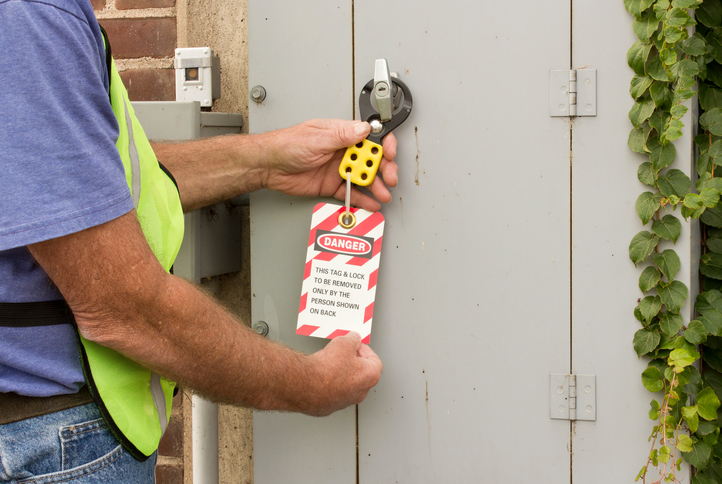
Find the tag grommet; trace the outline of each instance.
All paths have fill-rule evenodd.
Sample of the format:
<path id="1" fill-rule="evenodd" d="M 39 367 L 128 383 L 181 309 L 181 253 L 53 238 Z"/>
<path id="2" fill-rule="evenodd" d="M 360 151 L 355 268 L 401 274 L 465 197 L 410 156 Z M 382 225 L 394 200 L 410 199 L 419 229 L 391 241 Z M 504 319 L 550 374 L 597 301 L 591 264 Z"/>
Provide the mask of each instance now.
<path id="1" fill-rule="evenodd" d="M 351 212 L 345 212 L 340 213 L 338 219 L 338 223 L 342 228 L 347 229 L 353 228 L 356 224 L 356 219 L 355 215 Z"/>

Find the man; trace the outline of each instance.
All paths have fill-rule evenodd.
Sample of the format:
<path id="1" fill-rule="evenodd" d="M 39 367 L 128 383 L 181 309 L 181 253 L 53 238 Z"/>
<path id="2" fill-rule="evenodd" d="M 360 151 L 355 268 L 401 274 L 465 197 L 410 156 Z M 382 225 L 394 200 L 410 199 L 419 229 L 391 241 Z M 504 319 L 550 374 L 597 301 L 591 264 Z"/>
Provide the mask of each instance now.
<path id="1" fill-rule="evenodd" d="M 162 257 L 165 232 L 156 229 L 165 221 L 151 222 L 141 199 L 157 187 L 146 176 L 138 187 L 125 157 L 136 148 L 121 149 L 120 140 L 136 137 L 142 152 L 142 134 L 133 131 L 132 112 L 126 111 L 118 75 L 109 65 L 103 38 L 88 0 L 0 0 L 0 71 L 5 77 L 0 97 L 0 237 L 0 482 L 153 482 L 154 447 L 146 453 L 130 433 L 147 430 L 122 407 L 114 413 L 115 398 L 137 406 L 123 385 L 134 388 L 118 368 L 135 367 L 157 379 L 167 396 L 171 379 L 215 401 L 323 416 L 361 401 L 380 378 L 382 363 L 354 333 L 331 341 L 324 350 L 306 356 L 257 336 L 191 284 L 166 272 L 173 260 Z M 365 138 L 371 129 L 367 123 L 348 121 L 312 121 L 284 130 L 253 136 L 230 136 L 154 147 L 158 160 L 178 184 L 167 195 L 179 198 L 185 212 L 264 187 L 299 196 L 333 196 L 342 200 L 346 190 L 337 170 L 344 148 Z M 395 139 L 386 137 L 380 174 L 369 189 L 375 198 L 385 203 L 391 200 L 387 186 L 396 186 Z M 377 211 L 378 201 L 354 189 L 352 204 Z M 112 400 L 104 397 L 98 367 L 111 376 Z M 155 402 L 151 415 L 162 415 L 164 395 L 145 391 Z M 153 177 L 164 177 L 156 161 L 145 158 L 142 172 L 154 168 Z M 163 210 L 163 197 L 157 196 L 150 212 Z M 91 361 L 98 350 L 101 363 Z"/>

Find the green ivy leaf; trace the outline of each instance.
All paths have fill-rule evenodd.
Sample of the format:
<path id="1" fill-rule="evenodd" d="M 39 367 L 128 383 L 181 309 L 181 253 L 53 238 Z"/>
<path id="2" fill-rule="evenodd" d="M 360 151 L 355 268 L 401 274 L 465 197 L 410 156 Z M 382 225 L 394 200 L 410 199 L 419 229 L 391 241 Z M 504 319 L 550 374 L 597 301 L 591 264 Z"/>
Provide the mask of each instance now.
<path id="1" fill-rule="evenodd" d="M 699 441 L 693 445 L 691 451 L 687 452 L 681 452 L 686 461 L 695 466 L 699 470 L 703 470 L 709 465 L 711 456 L 711 447 L 703 441 Z"/>
<path id="2" fill-rule="evenodd" d="M 633 23 L 633 31 L 642 42 L 649 42 L 651 35 L 658 29 L 659 21 L 654 13 L 650 11 L 646 12 L 642 13 L 640 19 L 636 19 Z"/>
<path id="3" fill-rule="evenodd" d="M 642 13 L 653 4 L 655 0 L 624 0 L 624 4 L 627 11 L 636 17 L 640 19 Z"/>
<path id="4" fill-rule="evenodd" d="M 717 420 L 717 410 L 720 406 L 720 401 L 714 392 L 712 388 L 708 387 L 697 394 L 696 401 L 696 405 L 698 408 L 699 415 L 706 420 L 711 421 Z"/>
<path id="5" fill-rule="evenodd" d="M 705 35 L 705 40 L 707 44 L 708 50 L 708 56 L 706 56 L 707 60 L 713 60 L 718 63 L 722 60 L 722 33 L 719 28 L 708 30 Z"/>
<path id="6" fill-rule="evenodd" d="M 642 356 L 654 350 L 659 343 L 660 339 L 660 335 L 659 332 L 642 329 L 635 333 L 634 338 L 634 348 L 638 355 Z"/>
<path id="7" fill-rule="evenodd" d="M 642 381 L 645 388 L 651 392 L 655 393 L 661 391 L 664 387 L 664 381 L 661 373 L 659 369 L 655 367 L 648 367 L 642 374 Z M 658 404 L 656 410 L 659 411 L 659 405 L 655 400 L 651 401 Z M 652 409 L 654 410 L 654 405 L 652 405 Z"/>
<path id="8" fill-rule="evenodd" d="M 695 82 L 692 78 L 699 74 L 699 65 L 694 61 L 690 59 L 684 59 L 674 65 L 671 69 L 673 76 L 680 78 L 685 78 L 689 79 L 685 85 L 688 88 L 694 86 Z"/>
<path id="9" fill-rule="evenodd" d="M 668 249 L 660 253 L 654 254 L 653 259 L 654 262 L 670 282 L 674 280 L 676 273 L 680 270 L 681 265 L 679 257 L 674 250 Z"/>
<path id="10" fill-rule="evenodd" d="M 684 434 L 680 434 L 677 440 L 677 448 L 682 452 L 690 452 L 694 443 L 692 439 L 688 436 Z"/>
<path id="11" fill-rule="evenodd" d="M 661 193 L 666 197 L 673 195 L 675 195 L 681 198 L 691 191 L 691 180 L 685 173 L 677 169 L 671 169 L 666 173 L 659 176 L 658 181 L 658 186 Z"/>
<path id="12" fill-rule="evenodd" d="M 636 41 L 630 48 L 627 54 L 627 58 L 628 64 L 636 74 L 642 77 L 646 75 L 645 71 L 645 67 L 653 44 L 640 41 Z"/>
<path id="13" fill-rule="evenodd" d="M 632 79 L 630 86 L 630 93 L 633 99 L 636 100 L 640 98 L 647 90 L 651 86 L 653 81 L 650 77 L 642 76 L 635 75 Z"/>
<path id="14" fill-rule="evenodd" d="M 678 104 L 683 102 L 689 99 L 694 97 L 697 93 L 694 89 L 682 87 L 684 86 L 680 83 L 676 85 L 674 92 L 673 104 Z"/>
<path id="15" fill-rule="evenodd" d="M 666 66 L 671 66 L 677 62 L 677 51 L 673 48 L 663 48 L 659 53 L 660 59 L 662 63 Z"/>
<path id="16" fill-rule="evenodd" d="M 722 280 L 722 254 L 710 253 L 706 253 L 700 259 L 700 272 L 707 277 L 719 280 Z"/>
<path id="17" fill-rule="evenodd" d="M 629 254 L 630 258 L 635 265 L 646 260 L 656 247 L 659 241 L 659 237 L 647 231 L 641 231 L 633 237 L 629 247 Z"/>
<path id="18" fill-rule="evenodd" d="M 659 319 L 660 321 L 660 328 L 663 332 L 669 336 L 676 336 L 680 330 L 683 326 L 683 318 L 679 314 L 675 314 L 670 312 L 660 313 Z"/>
<path id="19" fill-rule="evenodd" d="M 708 250 L 715 253 L 722 254 L 722 238 L 712 237 L 708 236 L 705 242 L 705 244 Z"/>
<path id="20" fill-rule="evenodd" d="M 642 316 L 647 323 L 651 322 L 654 317 L 661 311 L 662 302 L 659 296 L 648 296 L 641 299 L 639 306 L 640 312 Z"/>
<path id="21" fill-rule="evenodd" d="M 654 221 L 652 225 L 652 232 L 657 235 L 665 239 L 670 240 L 675 243 L 681 234 L 681 222 L 674 216 L 669 214 L 664 216 L 661 220 Z"/>
<path id="22" fill-rule="evenodd" d="M 640 276 L 639 281 L 639 286 L 640 290 L 644 293 L 656 287 L 661 277 L 660 271 L 655 268 L 650 266 L 645 269 Z"/>
<path id="23" fill-rule="evenodd" d="M 695 34 L 684 42 L 682 48 L 683 52 L 688 55 L 697 56 L 703 55 L 707 53 L 707 48 L 705 40 L 699 34 Z"/>
<path id="24" fill-rule="evenodd" d="M 661 201 L 663 197 L 660 193 L 644 192 L 638 198 L 635 205 L 637 213 L 645 226 L 654 215 L 661 207 Z"/>
<path id="25" fill-rule="evenodd" d="M 704 206 L 708 208 L 712 208 L 716 206 L 719 201 L 720 196 L 720 192 L 714 188 L 709 187 L 703 189 L 699 194 Z"/>
<path id="26" fill-rule="evenodd" d="M 710 157 L 708 152 L 704 152 L 699 155 L 697 163 L 697 172 L 699 176 L 703 176 L 703 174 L 707 173 L 711 173 L 712 169 L 712 158 Z"/>
<path id="27" fill-rule="evenodd" d="M 695 15 L 698 21 L 707 27 L 714 28 L 722 26 L 722 6 L 719 0 L 706 0 L 695 10 Z"/>
<path id="28" fill-rule="evenodd" d="M 685 220 L 691 217 L 691 218 L 696 219 L 700 217 L 705 211 L 707 207 L 702 207 L 698 209 L 692 209 L 684 205 L 683 205 L 681 209 L 681 213 Z"/>
<path id="29" fill-rule="evenodd" d="M 698 352 L 684 348 L 680 348 L 672 351 L 668 359 L 668 364 L 675 367 L 682 368 L 692 365 L 696 361 L 698 360 L 700 356 Z"/>
<path id="30" fill-rule="evenodd" d="M 696 406 L 692 406 L 688 407 L 682 407 L 682 416 L 687 423 L 691 432 L 693 433 L 696 432 L 699 424 L 699 419 Z M 685 451 L 691 450 L 691 445 L 690 448 Z"/>
<path id="31" fill-rule="evenodd" d="M 663 63 L 659 56 L 656 56 L 646 63 L 646 73 L 656 81 L 669 82 L 672 80 Z M 649 52 L 642 51 L 637 52 L 635 57 L 630 60 L 635 63 L 629 66 L 639 75 L 644 75 L 644 71 L 638 72 L 634 67 L 638 68 L 639 64 L 642 60 L 642 56 L 646 55 L 649 56 Z M 628 56 L 628 62 L 630 61 Z"/>
<path id="32" fill-rule="evenodd" d="M 711 422 L 702 420 L 700 423 L 696 432 L 697 436 L 705 436 L 710 434 L 719 428 L 716 422 Z"/>
<path id="33" fill-rule="evenodd" d="M 629 113 L 629 119 L 634 127 L 638 128 L 653 114 L 655 107 L 654 100 L 650 97 L 645 97 L 636 100 Z"/>
<path id="34" fill-rule="evenodd" d="M 713 189 L 719 192 L 722 192 L 722 178 L 718 177 L 714 178 L 709 178 L 712 176 L 708 173 L 706 173 L 697 181 L 697 188 L 701 191 L 705 189 Z"/>
<path id="35" fill-rule="evenodd" d="M 667 307 L 668 311 L 678 315 L 688 295 L 688 289 L 684 283 L 675 280 L 668 287 L 659 287 L 657 290 L 659 296 L 663 304 Z"/>
<path id="36" fill-rule="evenodd" d="M 688 208 L 693 210 L 697 210 L 705 206 L 702 197 L 698 194 L 692 193 L 688 193 L 685 197 L 683 201 L 684 206 Z"/>
<path id="37" fill-rule="evenodd" d="M 637 305 L 634 309 L 634 315 L 637 320 L 643 323 L 645 323 L 644 317 L 642 316 L 641 311 L 639 307 L 639 305 Z"/>
<path id="38" fill-rule="evenodd" d="M 682 105 L 676 105 L 672 107 L 670 111 L 672 115 L 673 119 L 680 119 L 687 113 L 688 109 L 686 106 Z"/>
<path id="39" fill-rule="evenodd" d="M 706 80 L 710 81 L 718 87 L 722 87 L 722 65 L 716 62 L 714 62 L 709 65 L 705 64 L 706 70 Z M 704 56 L 699 58 L 704 59 Z"/>
<path id="40" fill-rule="evenodd" d="M 696 300 L 695 309 L 701 314 L 697 319 L 703 323 L 708 333 L 714 335 L 722 335 L 722 300 L 719 291 L 713 290 L 699 294 Z"/>
<path id="41" fill-rule="evenodd" d="M 653 164 L 653 168 L 658 172 L 662 169 L 672 164 L 676 156 L 676 147 L 671 143 L 664 144 L 660 142 L 658 138 L 650 138 L 647 143 L 647 146 L 650 151 L 650 160 Z"/>
<path id="42" fill-rule="evenodd" d="M 688 328 L 684 333 L 684 337 L 688 342 L 692 344 L 697 345 L 704 343 L 707 339 L 707 335 L 708 333 L 703 323 L 697 320 L 694 320 L 689 323 Z"/>
<path id="43" fill-rule="evenodd" d="M 673 98 L 673 94 L 668 83 L 656 81 L 655 80 L 649 89 L 650 95 L 652 98 L 656 107 L 667 110 L 671 109 L 671 103 Z"/>
<path id="44" fill-rule="evenodd" d="M 684 8 L 680 8 L 676 7 L 668 11 L 666 17 L 666 24 L 670 26 L 681 28 L 695 25 L 696 23 L 690 16 Z"/>
<path id="45" fill-rule="evenodd" d="M 668 446 L 662 446 L 659 450 L 659 461 L 662 463 L 667 463 L 669 460 L 671 456 L 671 448 Z"/>
<path id="46" fill-rule="evenodd" d="M 639 181 L 647 185 L 654 187 L 656 186 L 657 174 L 654 170 L 651 162 L 644 162 L 639 166 L 638 173 L 638 177 Z"/>
<path id="47" fill-rule="evenodd" d="M 705 112 L 716 108 L 722 108 L 722 89 L 720 89 L 705 83 L 700 83 L 699 88 L 699 99 L 700 105 Z"/>
<path id="48" fill-rule="evenodd" d="M 718 228 L 722 228 L 722 206 L 718 206 L 705 211 L 705 212 L 701 217 L 702 222 L 709 226 Z"/>
<path id="49" fill-rule="evenodd" d="M 722 134 L 722 109 L 716 108 L 704 112 L 699 119 L 700 125 L 714 134 Z M 708 142 L 708 136 L 703 134 L 698 136 L 701 143 Z M 697 143 L 697 136 L 695 140 Z M 700 148 L 704 148 L 701 145 Z"/>
<path id="50" fill-rule="evenodd" d="M 685 28 L 680 28 L 673 26 L 668 26 L 664 28 L 664 37 L 667 44 L 672 44 L 684 39 L 689 35 Z"/>

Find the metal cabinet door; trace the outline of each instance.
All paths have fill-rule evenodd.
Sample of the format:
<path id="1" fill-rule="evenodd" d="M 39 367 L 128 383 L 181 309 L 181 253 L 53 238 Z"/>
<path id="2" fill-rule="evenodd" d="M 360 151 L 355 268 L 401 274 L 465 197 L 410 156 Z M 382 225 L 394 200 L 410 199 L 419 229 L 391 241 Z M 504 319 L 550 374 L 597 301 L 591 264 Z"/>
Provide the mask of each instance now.
<path id="1" fill-rule="evenodd" d="M 249 0 L 250 85 L 263 84 L 268 94 L 264 103 L 250 107 L 250 132 L 263 132 L 314 117 L 352 117 L 359 90 L 373 75 L 373 60 L 384 57 L 412 90 L 416 106 L 408 120 L 395 132 L 398 139 L 399 186 L 393 190 L 393 201 L 382 208 L 386 221 L 371 344 L 385 364 L 382 380 L 362 404 L 324 419 L 261 412 L 254 415 L 255 476 L 257 484 L 292 483 L 623 482 L 632 481 L 647 451 L 646 437 L 651 429 L 641 410 L 650 401 L 638 378 L 641 370 L 631 344 L 636 277 L 625 251 L 629 240 L 640 229 L 634 213 L 637 156 L 626 149 L 629 77 L 625 54 L 632 41 L 631 20 L 621 2 L 573 1 L 575 23 L 572 29 L 572 1 L 510 2 L 395 0 L 285 2 Z M 270 337 L 305 351 L 320 349 L 325 342 L 294 335 L 312 207 L 316 202 L 260 192 L 251 197 L 253 318 L 269 323 Z M 549 117 L 549 70 L 587 66 L 599 69 L 598 117 L 575 120 Z M 596 422 L 571 423 L 549 418 L 550 373 L 596 373 L 601 404 Z M 623 432 L 630 443 L 620 460 L 615 433 Z M 591 212 L 601 200 L 610 213 L 596 219 Z M 611 21 L 623 35 L 604 35 L 602 30 Z M 611 327 L 621 335 L 608 342 L 602 327 Z"/>
<path id="2" fill-rule="evenodd" d="M 548 69 L 569 67 L 569 1 L 529 2 L 492 2 L 409 0 L 389 2 L 380 0 L 354 3 L 356 86 L 368 81 L 375 57 L 385 57 L 411 88 L 417 105 L 408 121 L 395 132 L 399 140 L 400 181 L 392 203 L 382 209 L 386 218 L 386 253 L 382 255 L 372 346 L 386 363 L 383 379 L 359 409 L 359 470 L 361 483 L 529 482 L 552 483 L 569 482 L 569 424 L 549 419 L 549 372 L 568 372 L 570 317 L 570 184 L 568 119 L 549 117 Z"/>

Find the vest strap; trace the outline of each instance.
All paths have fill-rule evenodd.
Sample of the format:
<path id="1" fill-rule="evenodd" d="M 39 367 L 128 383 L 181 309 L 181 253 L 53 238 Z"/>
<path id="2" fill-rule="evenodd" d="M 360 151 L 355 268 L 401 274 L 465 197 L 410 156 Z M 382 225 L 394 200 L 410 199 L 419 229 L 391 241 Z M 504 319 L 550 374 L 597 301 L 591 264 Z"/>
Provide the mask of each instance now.
<path id="1" fill-rule="evenodd" d="M 74 318 L 71 310 L 65 300 L 13 303 L 0 302 L 0 327 L 28 327 L 47 326 L 63 324 L 74 324 Z"/>

